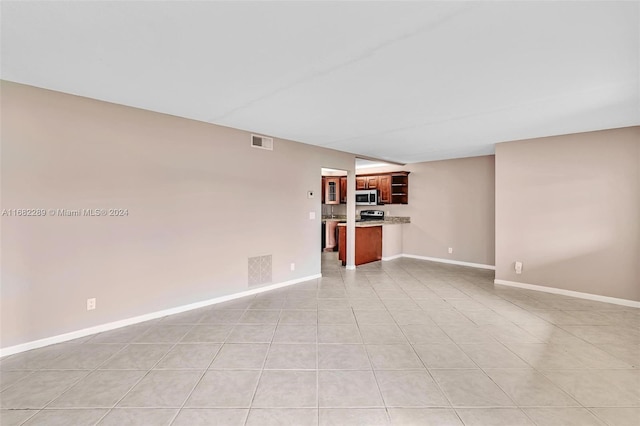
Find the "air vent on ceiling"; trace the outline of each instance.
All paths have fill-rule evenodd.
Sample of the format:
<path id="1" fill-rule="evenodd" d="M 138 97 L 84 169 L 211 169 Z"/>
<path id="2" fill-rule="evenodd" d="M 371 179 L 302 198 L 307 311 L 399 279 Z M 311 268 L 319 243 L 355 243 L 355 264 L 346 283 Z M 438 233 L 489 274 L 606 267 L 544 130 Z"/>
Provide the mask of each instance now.
<path id="1" fill-rule="evenodd" d="M 252 133 L 251 138 L 251 146 L 255 148 L 258 148 L 268 150 L 273 150 L 273 138 L 267 137 L 266 136 L 254 135 Z"/>

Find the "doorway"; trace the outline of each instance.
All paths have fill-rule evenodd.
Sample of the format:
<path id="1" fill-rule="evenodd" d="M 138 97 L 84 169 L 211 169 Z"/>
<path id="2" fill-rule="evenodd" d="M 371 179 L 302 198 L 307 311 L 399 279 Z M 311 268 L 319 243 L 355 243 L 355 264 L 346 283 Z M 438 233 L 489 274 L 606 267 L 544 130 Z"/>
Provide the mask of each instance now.
<path id="1" fill-rule="evenodd" d="M 320 248 L 322 269 L 326 271 L 326 268 L 339 267 L 338 254 L 340 249 L 339 238 L 339 226 L 346 226 L 347 218 L 347 171 L 333 168 L 321 168 L 321 224 L 321 246 Z M 346 250 L 343 246 L 342 250 Z"/>

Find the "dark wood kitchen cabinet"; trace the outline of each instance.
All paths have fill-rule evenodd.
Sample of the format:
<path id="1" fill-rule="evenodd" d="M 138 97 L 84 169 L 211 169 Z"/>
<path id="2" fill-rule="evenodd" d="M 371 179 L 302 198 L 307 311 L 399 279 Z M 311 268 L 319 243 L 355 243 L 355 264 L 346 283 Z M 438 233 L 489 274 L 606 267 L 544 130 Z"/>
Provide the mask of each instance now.
<path id="1" fill-rule="evenodd" d="M 391 188 L 391 184 L 392 178 L 388 175 L 381 175 L 378 179 L 379 199 L 382 204 L 392 204 Z"/>
<path id="2" fill-rule="evenodd" d="M 381 204 L 408 204 L 408 176 L 410 172 L 403 171 L 387 173 L 364 175 L 356 175 L 356 190 L 379 189 L 379 199 Z M 322 204 L 346 204 L 348 199 L 347 188 L 347 176 L 340 177 L 322 176 Z"/>
<path id="3" fill-rule="evenodd" d="M 378 189 L 379 187 L 379 176 L 368 176 L 367 178 L 366 176 L 367 188 L 365 189 Z"/>
<path id="4" fill-rule="evenodd" d="M 340 204 L 340 177 L 323 177 L 324 183 L 324 204 Z"/>
<path id="5" fill-rule="evenodd" d="M 395 172 L 390 174 L 390 178 L 391 204 L 408 204 L 408 193 L 409 189 L 408 176 L 409 172 Z"/>
<path id="6" fill-rule="evenodd" d="M 379 199 L 382 204 L 408 204 L 408 176 L 410 172 L 404 171 L 395 172 L 370 175 L 360 175 L 356 176 L 356 189 L 379 189 Z"/>
<path id="7" fill-rule="evenodd" d="M 383 259 L 382 258 L 382 226 L 369 226 L 365 227 L 355 227 L 355 266 L 359 265 Z M 338 233 L 339 259 L 342 261 L 342 265 L 346 265 L 346 226 L 338 226 Z"/>
<path id="8" fill-rule="evenodd" d="M 347 202 L 347 177 L 340 177 L 340 203 L 342 204 L 346 204 Z"/>
<path id="9" fill-rule="evenodd" d="M 337 237 L 337 227 L 339 222 L 336 220 L 328 220 L 324 223 L 326 224 L 325 229 L 325 243 L 322 251 L 329 252 L 334 252 L 338 244 Z"/>
<path id="10" fill-rule="evenodd" d="M 356 190 L 377 189 L 379 188 L 379 175 L 361 175 L 356 177 Z"/>

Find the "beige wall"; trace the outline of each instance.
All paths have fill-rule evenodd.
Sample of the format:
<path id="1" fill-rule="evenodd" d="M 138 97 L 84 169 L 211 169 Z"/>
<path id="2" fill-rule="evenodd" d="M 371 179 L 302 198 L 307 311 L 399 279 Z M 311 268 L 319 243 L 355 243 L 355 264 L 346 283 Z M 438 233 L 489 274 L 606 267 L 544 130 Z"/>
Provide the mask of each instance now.
<path id="1" fill-rule="evenodd" d="M 403 248 L 402 243 L 404 226 L 408 226 L 405 224 L 390 224 L 382 226 L 382 259 L 389 259 L 403 254 Z"/>
<path id="2" fill-rule="evenodd" d="M 640 127 L 627 128 L 497 144 L 496 150 L 496 279 L 512 281 L 632 300 L 640 301 Z M 513 267 L 515 261 L 522 261 L 524 265 L 523 273 L 516 276 Z"/>
<path id="3" fill-rule="evenodd" d="M 247 290 L 247 257 L 272 253 L 274 284 L 320 273 L 320 167 L 353 170 L 353 155 L 277 139 L 274 152 L 251 149 L 247 132 L 10 83 L 2 81 L 2 209 L 29 208 L 61 209 L 124 208 L 130 212 L 127 217 L 2 217 L 0 311 L 2 348 L 84 328 Z M 392 216 L 411 216 L 411 224 L 402 225 L 402 253 L 497 266 L 496 278 L 640 301 L 640 127 L 614 130 L 497 144 L 496 155 L 425 163 L 382 169 L 364 169 L 361 173 L 403 169 L 411 172 L 409 206 L 382 206 Z M 85 306 L 88 297 L 97 297 L 98 310 L 87 312 Z M 524 274 L 516 276 L 512 269 L 514 260 L 524 261 Z M 314 190 L 318 196 L 309 201 L 305 191 Z M 316 211 L 317 220 L 308 220 L 309 211 Z"/>
<path id="4" fill-rule="evenodd" d="M 247 257 L 273 254 L 273 283 L 297 279 L 320 273 L 320 169 L 324 166 L 353 171 L 355 158 L 350 154 L 277 139 L 273 152 L 250 148 L 247 132 L 10 83 L 2 81 L 2 209 L 33 208 L 57 209 L 126 208 L 130 214 L 126 217 L 2 217 L 1 348 L 241 291 L 247 289 Z M 86 312 L 86 298 L 97 297 L 97 310 Z M 318 196 L 307 200 L 306 190 L 314 190 Z M 315 211 L 317 220 L 309 220 L 309 211 Z M 289 271 L 291 262 L 296 262 L 296 271 Z"/>
<path id="5" fill-rule="evenodd" d="M 398 170 L 406 170 L 411 172 L 409 176 L 409 205 L 390 205 L 381 208 L 393 216 L 411 216 L 411 224 L 404 224 L 402 247 L 404 254 L 414 255 L 488 265 L 494 265 L 494 178 L 494 155 L 468 158 L 408 164 L 404 166 L 365 169 L 357 170 L 359 174 Z M 448 253 L 448 247 L 453 247 L 453 254 Z"/>

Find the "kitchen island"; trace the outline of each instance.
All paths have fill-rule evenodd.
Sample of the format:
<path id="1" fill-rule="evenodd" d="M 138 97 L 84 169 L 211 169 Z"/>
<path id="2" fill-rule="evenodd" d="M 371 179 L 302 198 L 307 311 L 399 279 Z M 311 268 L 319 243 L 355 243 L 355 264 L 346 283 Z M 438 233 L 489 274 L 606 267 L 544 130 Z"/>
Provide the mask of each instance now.
<path id="1" fill-rule="evenodd" d="M 402 236 L 399 227 L 404 223 L 410 223 L 409 217 L 389 217 L 382 220 L 356 222 L 355 227 L 355 264 L 356 266 L 376 261 L 382 260 L 383 256 L 396 255 L 401 254 L 401 240 Z M 346 264 L 346 223 L 338 223 L 338 233 L 339 259 L 344 267 Z M 385 253 L 385 251 L 393 251 L 393 253 Z"/>

